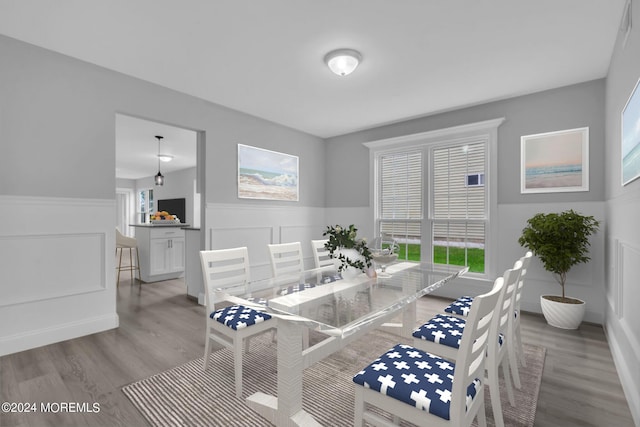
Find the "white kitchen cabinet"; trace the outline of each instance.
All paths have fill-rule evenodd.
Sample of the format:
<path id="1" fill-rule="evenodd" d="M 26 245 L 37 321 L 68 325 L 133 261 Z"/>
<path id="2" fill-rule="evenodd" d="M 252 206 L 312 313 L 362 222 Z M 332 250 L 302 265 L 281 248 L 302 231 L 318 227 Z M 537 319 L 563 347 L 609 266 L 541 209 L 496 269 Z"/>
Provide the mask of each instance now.
<path id="1" fill-rule="evenodd" d="M 175 226 L 136 226 L 136 236 L 140 258 L 140 267 L 141 277 L 144 282 L 152 282 L 171 279 L 180 277 L 184 274 L 185 266 L 185 232 L 181 227 L 185 226 L 183 223 Z"/>

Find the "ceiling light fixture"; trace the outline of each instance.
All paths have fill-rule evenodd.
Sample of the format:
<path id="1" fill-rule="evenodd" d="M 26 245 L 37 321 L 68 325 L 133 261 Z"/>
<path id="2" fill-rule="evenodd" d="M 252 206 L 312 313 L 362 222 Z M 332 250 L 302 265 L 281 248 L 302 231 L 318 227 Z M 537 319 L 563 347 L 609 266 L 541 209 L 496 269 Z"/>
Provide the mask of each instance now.
<path id="1" fill-rule="evenodd" d="M 351 49 L 339 49 L 330 52 L 324 57 L 325 62 L 332 72 L 340 76 L 346 76 L 353 72 L 362 60 L 361 54 L 355 50 Z"/>
<path id="2" fill-rule="evenodd" d="M 164 177 L 161 173 L 160 168 L 160 143 L 163 138 L 163 136 L 156 136 L 154 137 L 158 139 L 158 171 L 157 176 L 156 174 L 154 178 L 155 180 L 155 185 L 163 186 L 164 182 Z"/>

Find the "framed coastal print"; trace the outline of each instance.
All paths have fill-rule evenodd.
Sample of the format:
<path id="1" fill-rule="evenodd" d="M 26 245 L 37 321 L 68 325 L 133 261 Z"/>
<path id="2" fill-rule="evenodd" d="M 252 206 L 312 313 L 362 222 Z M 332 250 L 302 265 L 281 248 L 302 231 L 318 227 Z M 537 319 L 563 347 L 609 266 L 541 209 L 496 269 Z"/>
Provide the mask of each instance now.
<path id="1" fill-rule="evenodd" d="M 621 153 L 622 161 L 621 165 L 622 175 L 622 184 L 623 186 L 631 182 L 640 177 L 640 97 L 639 80 L 631 94 L 622 112 L 622 140 Z"/>
<path id="2" fill-rule="evenodd" d="M 521 193 L 581 192 L 589 190 L 589 173 L 588 169 L 589 161 L 588 153 L 589 141 L 589 127 L 521 136 Z"/>
<path id="3" fill-rule="evenodd" d="M 238 198 L 290 201 L 299 201 L 298 185 L 299 161 L 297 156 L 277 152 L 246 145 L 238 144 Z"/>

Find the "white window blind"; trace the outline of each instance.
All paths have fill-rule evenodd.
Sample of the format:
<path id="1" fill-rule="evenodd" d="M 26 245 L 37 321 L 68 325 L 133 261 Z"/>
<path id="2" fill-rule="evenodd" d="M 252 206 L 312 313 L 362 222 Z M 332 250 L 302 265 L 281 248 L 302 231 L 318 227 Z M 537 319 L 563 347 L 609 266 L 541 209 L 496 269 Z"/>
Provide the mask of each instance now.
<path id="1" fill-rule="evenodd" d="M 470 266 L 470 274 L 478 274 L 485 277 L 495 274 L 495 259 L 492 255 L 497 237 L 497 228 L 491 225 L 491 213 L 497 209 L 496 199 L 489 196 L 497 194 L 496 177 L 498 127 L 504 122 L 504 118 L 490 120 L 363 143 L 371 150 L 375 176 L 375 229 L 377 234 L 389 234 L 401 243 L 400 257 L 408 260 Z"/>

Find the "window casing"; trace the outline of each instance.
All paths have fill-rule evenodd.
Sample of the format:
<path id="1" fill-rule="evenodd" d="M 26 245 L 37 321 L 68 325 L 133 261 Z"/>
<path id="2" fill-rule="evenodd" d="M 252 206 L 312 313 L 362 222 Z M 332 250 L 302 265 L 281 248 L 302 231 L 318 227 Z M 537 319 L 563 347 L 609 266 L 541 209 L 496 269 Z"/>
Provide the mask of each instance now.
<path id="1" fill-rule="evenodd" d="M 504 119 L 498 119 L 483 122 L 386 140 L 364 143 L 370 149 L 372 170 L 372 192 L 374 203 L 374 229 L 377 234 L 391 234 L 401 245 L 400 258 L 417 261 L 472 266 L 469 274 L 484 277 L 494 274 L 495 270 L 492 266 L 496 227 L 491 227 L 491 215 L 496 209 L 496 187 L 495 174 L 497 138 L 497 129 Z"/>
<path id="2" fill-rule="evenodd" d="M 137 216 L 140 224 L 144 224 L 149 222 L 150 214 L 154 212 L 155 208 L 154 201 L 153 189 L 146 189 L 138 191 L 137 212 Z"/>

